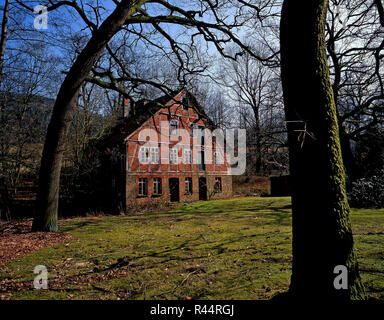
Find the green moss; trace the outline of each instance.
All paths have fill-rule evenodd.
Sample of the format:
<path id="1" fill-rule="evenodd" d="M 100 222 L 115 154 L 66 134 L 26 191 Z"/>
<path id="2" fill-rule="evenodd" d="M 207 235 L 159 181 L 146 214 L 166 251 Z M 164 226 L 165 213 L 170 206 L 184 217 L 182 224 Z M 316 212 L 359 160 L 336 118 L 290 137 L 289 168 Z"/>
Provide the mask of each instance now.
<path id="1" fill-rule="evenodd" d="M 61 230 L 73 234 L 76 238 L 70 242 L 44 249 L 8 263 L 9 271 L 0 271 L 0 281 L 9 278 L 15 281 L 32 281 L 34 277 L 32 270 L 38 263 L 48 267 L 50 282 L 50 290 L 30 290 L 30 285 L 20 290 L 10 290 L 13 299 L 182 299 L 189 297 L 196 299 L 269 299 L 277 293 L 288 291 L 291 272 L 291 214 L 289 198 L 242 198 L 244 199 L 210 201 L 184 205 L 167 212 L 137 216 L 84 218 L 62 221 Z M 384 210 L 354 210 L 352 214 L 357 252 L 363 278 L 371 297 L 383 298 L 384 281 L 382 276 L 383 268 L 382 263 L 384 245 L 380 240 L 380 232 L 384 232 Z M 62 278 L 61 282 L 56 285 L 54 278 Z"/>

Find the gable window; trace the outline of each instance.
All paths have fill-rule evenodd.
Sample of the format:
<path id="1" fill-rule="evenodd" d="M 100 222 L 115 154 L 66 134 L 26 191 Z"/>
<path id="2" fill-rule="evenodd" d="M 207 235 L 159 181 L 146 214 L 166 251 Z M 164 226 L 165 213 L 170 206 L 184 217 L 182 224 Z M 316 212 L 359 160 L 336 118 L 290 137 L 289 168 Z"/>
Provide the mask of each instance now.
<path id="1" fill-rule="evenodd" d="M 191 164 L 192 162 L 192 153 L 190 149 L 185 149 L 184 152 L 184 164 Z"/>
<path id="2" fill-rule="evenodd" d="M 172 119 L 174 120 L 170 120 L 170 136 L 178 136 L 178 134 L 179 122 L 180 121 Z"/>
<path id="3" fill-rule="evenodd" d="M 214 191 L 217 193 L 221 193 L 222 191 L 222 181 L 221 177 L 216 177 L 215 180 Z"/>
<path id="4" fill-rule="evenodd" d="M 146 164 L 150 161 L 149 160 L 150 151 L 148 147 L 140 147 L 139 154 L 139 162 L 142 164 Z"/>
<path id="5" fill-rule="evenodd" d="M 151 163 L 154 164 L 158 164 L 160 162 L 159 149 L 158 147 L 155 147 L 150 149 L 151 157 Z"/>
<path id="6" fill-rule="evenodd" d="M 182 106 L 184 110 L 188 110 L 189 106 L 189 100 L 187 96 L 184 96 L 182 100 Z"/>
<path id="7" fill-rule="evenodd" d="M 197 132 L 198 125 L 195 123 L 191 123 L 189 127 L 190 129 L 190 136 L 193 137 L 194 135 L 194 131 L 196 130 Z"/>
<path id="8" fill-rule="evenodd" d="M 177 164 L 178 160 L 178 150 L 175 148 L 169 150 L 169 154 L 170 164 Z"/>
<path id="9" fill-rule="evenodd" d="M 156 195 L 161 195 L 162 193 L 162 179 L 160 178 L 154 178 L 153 181 L 153 194 Z"/>
<path id="10" fill-rule="evenodd" d="M 138 196 L 147 196 L 148 194 L 148 179 L 146 178 L 139 178 L 138 185 Z"/>
<path id="11" fill-rule="evenodd" d="M 185 180 L 185 193 L 190 194 L 192 194 L 192 177 L 186 177 Z"/>

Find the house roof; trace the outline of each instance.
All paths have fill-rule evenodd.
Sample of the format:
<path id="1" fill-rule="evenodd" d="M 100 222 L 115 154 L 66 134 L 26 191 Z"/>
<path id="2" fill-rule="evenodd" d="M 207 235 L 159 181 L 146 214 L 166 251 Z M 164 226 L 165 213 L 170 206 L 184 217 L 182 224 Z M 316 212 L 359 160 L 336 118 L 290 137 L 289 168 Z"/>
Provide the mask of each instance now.
<path id="1" fill-rule="evenodd" d="M 108 146 L 115 146 L 121 144 L 125 138 L 139 128 L 157 112 L 171 102 L 179 94 L 185 89 L 171 92 L 170 95 L 165 95 L 151 101 L 145 100 L 144 99 L 137 102 L 130 108 L 128 117 L 119 120 L 119 123 L 111 128 L 109 133 L 102 138 L 99 145 L 102 149 Z M 203 109 L 198 103 L 195 97 L 186 90 L 186 95 L 188 98 L 188 103 L 196 112 L 202 120 L 206 123 L 207 127 L 213 128 L 213 122 L 206 114 Z"/>

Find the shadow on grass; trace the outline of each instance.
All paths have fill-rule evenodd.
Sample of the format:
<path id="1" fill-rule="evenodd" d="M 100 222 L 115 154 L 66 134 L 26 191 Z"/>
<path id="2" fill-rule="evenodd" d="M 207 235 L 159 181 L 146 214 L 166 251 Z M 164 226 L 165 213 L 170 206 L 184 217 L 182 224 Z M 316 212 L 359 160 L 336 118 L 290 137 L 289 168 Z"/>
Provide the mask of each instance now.
<path id="1" fill-rule="evenodd" d="M 183 221 L 187 218 L 193 219 L 197 217 L 225 217 L 229 216 L 233 219 L 240 218 L 247 218 L 250 216 L 261 216 L 270 218 L 274 218 L 277 223 L 288 222 L 291 218 L 291 205 L 276 206 L 276 201 L 271 201 L 261 204 L 254 204 L 250 203 L 245 205 L 235 206 L 232 208 L 225 208 L 221 205 L 213 206 L 207 210 L 207 208 L 201 205 L 197 206 L 196 205 L 182 206 L 170 211 L 161 213 L 151 213 L 143 215 L 139 217 L 135 216 L 129 216 L 130 219 L 134 221 L 139 221 L 147 219 L 150 220 L 157 220 L 163 218 L 176 218 L 176 222 Z M 200 207 L 205 208 L 202 211 Z"/>

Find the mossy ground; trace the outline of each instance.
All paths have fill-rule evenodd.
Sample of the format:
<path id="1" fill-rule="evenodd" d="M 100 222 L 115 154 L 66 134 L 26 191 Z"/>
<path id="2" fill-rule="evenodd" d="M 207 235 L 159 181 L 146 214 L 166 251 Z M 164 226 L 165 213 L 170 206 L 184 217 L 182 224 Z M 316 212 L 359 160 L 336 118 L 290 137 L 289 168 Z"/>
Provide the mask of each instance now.
<path id="1" fill-rule="evenodd" d="M 30 281 L 34 279 L 33 269 L 37 265 L 45 265 L 49 272 L 50 290 L 31 290 L 31 283 L 17 290 L 11 290 L 5 295 L 12 299 L 269 299 L 277 293 L 286 291 L 289 285 L 291 266 L 291 219 L 290 198 L 243 198 L 239 199 L 201 202 L 181 206 L 168 212 L 130 216 L 67 219 L 61 223 L 61 231 L 73 234 L 76 238 L 70 242 L 43 249 L 6 264 L 9 270 L 0 272 L 0 281 Z M 384 209 L 378 210 L 353 210 L 352 221 L 362 278 L 370 297 L 384 299 Z"/>

